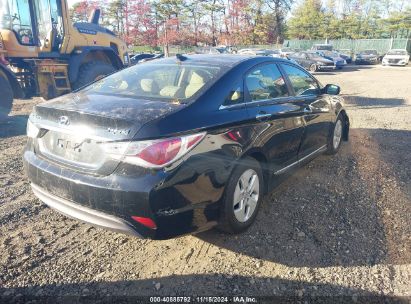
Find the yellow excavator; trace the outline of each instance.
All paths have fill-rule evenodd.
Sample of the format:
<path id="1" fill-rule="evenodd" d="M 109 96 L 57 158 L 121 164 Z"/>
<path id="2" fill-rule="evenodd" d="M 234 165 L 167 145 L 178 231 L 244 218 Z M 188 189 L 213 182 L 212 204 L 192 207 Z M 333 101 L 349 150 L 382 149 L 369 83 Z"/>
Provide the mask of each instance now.
<path id="1" fill-rule="evenodd" d="M 100 9 L 93 10 L 88 22 L 74 23 L 70 22 L 67 0 L 0 0 L 0 114 L 8 113 L 12 106 L 13 98 L 28 98 L 34 96 L 40 96 L 46 99 L 57 97 L 84 86 L 108 74 L 112 73 L 129 65 L 129 57 L 126 44 L 111 31 L 99 25 Z"/>

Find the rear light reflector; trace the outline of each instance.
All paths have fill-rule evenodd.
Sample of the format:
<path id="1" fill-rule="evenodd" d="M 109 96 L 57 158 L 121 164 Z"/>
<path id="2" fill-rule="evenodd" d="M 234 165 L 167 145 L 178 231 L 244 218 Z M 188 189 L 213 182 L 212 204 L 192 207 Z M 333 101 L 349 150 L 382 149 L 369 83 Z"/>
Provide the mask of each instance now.
<path id="1" fill-rule="evenodd" d="M 132 216 L 131 217 L 132 219 L 146 227 L 152 229 L 157 229 L 157 225 L 156 224 L 152 219 L 144 217 Z"/>

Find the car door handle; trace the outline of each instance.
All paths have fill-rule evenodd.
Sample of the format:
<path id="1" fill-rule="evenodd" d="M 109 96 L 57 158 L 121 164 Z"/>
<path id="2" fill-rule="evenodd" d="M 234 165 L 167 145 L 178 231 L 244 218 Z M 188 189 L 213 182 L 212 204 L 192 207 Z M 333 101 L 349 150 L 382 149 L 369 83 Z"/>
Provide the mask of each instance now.
<path id="1" fill-rule="evenodd" d="M 262 121 L 266 120 L 272 116 L 270 113 L 263 112 L 259 112 L 256 116 L 256 120 L 261 121 Z"/>

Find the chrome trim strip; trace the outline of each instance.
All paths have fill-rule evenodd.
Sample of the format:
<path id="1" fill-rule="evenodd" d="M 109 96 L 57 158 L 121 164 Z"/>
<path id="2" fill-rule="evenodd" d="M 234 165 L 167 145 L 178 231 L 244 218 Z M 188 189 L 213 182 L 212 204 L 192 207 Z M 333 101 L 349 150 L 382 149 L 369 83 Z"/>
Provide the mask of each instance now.
<path id="1" fill-rule="evenodd" d="M 283 102 L 292 101 L 294 97 L 295 96 L 284 96 L 282 97 L 274 98 L 270 99 L 258 100 L 255 101 L 245 102 L 240 103 L 231 105 L 220 105 L 219 110 L 220 110 L 245 107 L 247 104 L 247 106 L 251 106 L 255 105 L 257 106 L 261 104 L 265 105 L 269 105 L 278 104 Z"/>
<path id="2" fill-rule="evenodd" d="M 45 129 L 50 131 L 59 132 L 66 134 L 75 136 L 79 136 L 81 133 L 81 137 L 84 138 L 91 139 L 96 141 L 103 142 L 118 140 L 122 140 L 120 139 L 109 139 L 106 137 L 100 136 L 86 132 L 80 128 L 76 129 L 63 128 L 61 127 L 55 126 L 51 124 L 41 123 L 36 123 L 32 121 L 33 124 L 39 129 Z"/>
<path id="3" fill-rule="evenodd" d="M 307 155 L 293 163 L 275 172 L 274 175 L 279 175 L 287 171 L 293 167 L 301 163 L 307 159 L 319 153 L 323 152 L 327 149 L 327 145 L 324 145 L 322 146 L 316 150 Z"/>
<path id="4" fill-rule="evenodd" d="M 117 217 L 83 206 L 74 203 L 65 199 L 53 195 L 31 182 L 31 186 L 34 193 L 38 198 L 50 207 L 71 218 L 99 227 L 117 232 L 126 234 L 142 238 L 142 236 L 135 231 L 127 222 Z"/>

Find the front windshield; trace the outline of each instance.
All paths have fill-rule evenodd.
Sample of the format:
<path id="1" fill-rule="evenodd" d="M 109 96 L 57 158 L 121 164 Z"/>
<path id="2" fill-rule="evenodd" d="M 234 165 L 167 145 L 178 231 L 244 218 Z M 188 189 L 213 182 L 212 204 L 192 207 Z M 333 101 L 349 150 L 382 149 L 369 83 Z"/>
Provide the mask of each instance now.
<path id="1" fill-rule="evenodd" d="M 325 59 L 317 54 L 313 54 L 311 53 L 307 55 L 309 56 L 308 57 L 313 60 L 323 60 Z"/>
<path id="2" fill-rule="evenodd" d="M 391 55 L 407 55 L 407 52 L 404 50 L 391 50 L 386 54 Z"/>
<path id="3" fill-rule="evenodd" d="M 219 67 L 184 64 L 164 64 L 147 63 L 137 65 L 114 74 L 99 81 L 86 88 L 85 92 L 92 93 L 116 95 L 125 95 L 140 98 L 149 99 L 172 102 L 182 102 L 195 94 L 215 81 L 221 70 Z"/>
<path id="4" fill-rule="evenodd" d="M 338 55 L 338 54 L 332 51 L 330 51 L 324 50 L 326 51 L 322 51 L 322 54 L 329 57 L 337 57 Z"/>
<path id="5" fill-rule="evenodd" d="M 367 50 L 363 52 L 363 54 L 368 55 L 377 55 L 377 52 L 374 50 Z"/>
<path id="6" fill-rule="evenodd" d="M 15 33 L 17 38 L 21 44 L 30 45 L 34 44 L 32 25 L 30 14 L 29 0 L 0 0 L 1 7 L 0 12 L 0 28 L 12 30 Z"/>

